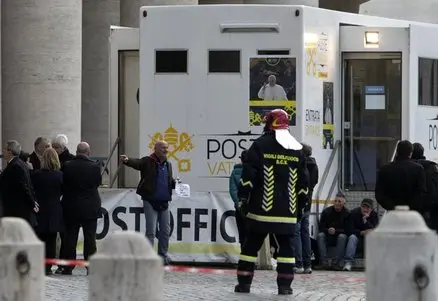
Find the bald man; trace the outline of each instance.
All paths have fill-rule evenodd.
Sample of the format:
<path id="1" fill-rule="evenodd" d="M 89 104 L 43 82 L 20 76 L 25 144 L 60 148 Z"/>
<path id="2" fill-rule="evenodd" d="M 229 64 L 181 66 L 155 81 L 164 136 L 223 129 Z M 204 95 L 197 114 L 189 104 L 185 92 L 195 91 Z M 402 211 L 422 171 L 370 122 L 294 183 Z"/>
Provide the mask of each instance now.
<path id="1" fill-rule="evenodd" d="M 168 147 L 168 143 L 164 141 L 157 141 L 154 147 L 154 151 L 151 155 L 138 159 L 129 158 L 125 155 L 120 156 L 120 160 L 125 165 L 140 171 L 141 179 L 137 188 L 137 194 L 141 196 L 143 202 L 146 221 L 146 235 L 153 247 L 154 243 L 154 239 L 156 235 L 157 223 L 159 228 L 158 241 L 158 253 L 163 259 L 164 264 L 167 265 L 171 262 L 168 253 L 168 249 L 170 230 L 170 221 L 169 204 L 172 199 L 172 191 L 175 187 L 176 182 L 173 178 L 172 171 L 172 165 L 167 159 Z"/>
<path id="2" fill-rule="evenodd" d="M 62 202 L 65 226 L 65 236 L 63 241 L 64 247 L 64 255 L 65 259 L 76 260 L 76 247 L 78 239 L 79 230 L 82 226 L 84 239 L 84 248 L 83 252 L 85 261 L 96 252 L 96 237 L 97 221 L 101 216 L 101 201 L 98 190 L 102 180 L 100 166 L 94 161 L 89 158 L 91 152 L 88 142 L 80 142 L 77 146 L 76 154 L 75 158 L 65 163 L 62 169 L 64 186 Z M 69 266 L 62 269 L 58 269 L 57 273 L 67 275 L 71 275 L 74 268 Z"/>

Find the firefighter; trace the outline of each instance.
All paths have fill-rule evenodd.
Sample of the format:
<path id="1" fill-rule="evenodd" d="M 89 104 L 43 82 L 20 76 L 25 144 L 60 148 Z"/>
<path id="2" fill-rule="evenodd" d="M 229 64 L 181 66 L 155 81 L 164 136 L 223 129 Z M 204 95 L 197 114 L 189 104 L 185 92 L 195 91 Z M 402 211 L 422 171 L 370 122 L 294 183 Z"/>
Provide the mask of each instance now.
<path id="1" fill-rule="evenodd" d="M 308 201 L 307 196 L 308 191 L 307 187 L 308 177 L 301 144 L 289 133 L 289 116 L 284 110 L 276 109 L 266 114 L 264 118 L 265 126 L 265 131 L 263 135 L 254 141 L 248 151 L 247 160 L 243 165 L 243 170 L 238 189 L 238 209 L 247 217 L 248 235 L 242 247 L 240 258 L 238 263 L 237 274 L 238 283 L 235 287 L 235 292 L 242 293 L 249 293 L 253 277 L 258 252 L 268 234 L 273 233 L 278 241 L 279 247 L 277 258 L 277 277 L 278 295 L 289 295 L 293 293 L 291 286 L 294 276 L 293 270 L 295 262 L 293 247 L 293 236 L 295 232 L 295 224 L 300 217 Z"/>

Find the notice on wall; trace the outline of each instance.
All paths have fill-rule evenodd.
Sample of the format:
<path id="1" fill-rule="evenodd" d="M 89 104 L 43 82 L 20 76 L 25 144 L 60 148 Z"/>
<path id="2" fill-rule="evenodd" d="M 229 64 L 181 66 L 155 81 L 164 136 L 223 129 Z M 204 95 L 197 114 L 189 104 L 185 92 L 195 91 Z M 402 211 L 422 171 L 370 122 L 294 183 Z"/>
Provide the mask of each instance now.
<path id="1" fill-rule="evenodd" d="M 328 149 L 326 148 L 333 149 L 334 147 L 334 110 L 333 112 L 334 106 L 334 102 L 333 104 L 334 99 L 333 82 L 323 82 L 323 133 L 322 137 L 323 139 L 322 143 L 323 149 Z"/>
<path id="2" fill-rule="evenodd" d="M 386 104 L 385 87 L 383 86 L 365 86 L 365 109 L 368 110 L 385 110 Z"/>
<path id="3" fill-rule="evenodd" d="M 328 43 L 328 34 L 323 32 L 319 35 L 317 51 L 317 77 L 320 79 L 324 79 L 328 78 L 328 64 L 329 60 Z"/>

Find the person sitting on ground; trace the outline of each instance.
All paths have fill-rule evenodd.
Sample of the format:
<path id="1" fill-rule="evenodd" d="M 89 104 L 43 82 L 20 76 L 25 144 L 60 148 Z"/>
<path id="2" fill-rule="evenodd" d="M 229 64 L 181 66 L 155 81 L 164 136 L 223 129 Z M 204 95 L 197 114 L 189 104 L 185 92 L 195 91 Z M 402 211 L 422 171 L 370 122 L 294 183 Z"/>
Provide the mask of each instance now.
<path id="1" fill-rule="evenodd" d="M 372 199 L 364 198 L 361 203 L 361 206 L 354 209 L 350 212 L 348 233 L 349 235 L 344 259 L 345 263 L 343 270 L 346 271 L 351 271 L 353 262 L 355 257 L 358 246 L 363 248 L 365 235 L 377 226 L 378 222 L 378 217 L 377 213 L 373 208 L 374 203 Z"/>
<path id="2" fill-rule="evenodd" d="M 348 221 L 349 211 L 345 206 L 345 197 L 343 193 L 339 192 L 336 196 L 332 206 L 325 208 L 322 213 L 319 224 L 319 232 L 317 236 L 317 241 L 320 260 L 320 269 L 329 269 L 327 254 L 327 246 L 336 246 L 336 251 L 335 255 L 332 261 L 332 268 L 339 269 L 339 261 L 343 258 L 347 240 L 346 231 L 348 227 Z"/>

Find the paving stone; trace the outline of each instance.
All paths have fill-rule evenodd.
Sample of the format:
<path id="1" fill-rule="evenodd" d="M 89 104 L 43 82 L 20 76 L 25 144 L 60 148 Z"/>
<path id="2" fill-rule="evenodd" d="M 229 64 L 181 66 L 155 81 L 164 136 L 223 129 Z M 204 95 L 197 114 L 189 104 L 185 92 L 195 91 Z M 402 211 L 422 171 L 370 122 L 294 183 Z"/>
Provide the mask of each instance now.
<path id="1" fill-rule="evenodd" d="M 163 301 L 179 300 L 190 301 L 210 300 L 219 301 L 278 301 L 287 300 L 302 301 L 306 300 L 317 301 L 365 301 L 365 277 L 363 272 L 345 272 L 315 271 L 310 275 L 296 275 L 293 285 L 294 291 L 294 297 L 286 296 L 278 296 L 275 279 L 276 275 L 274 271 L 256 271 L 252 288 L 251 294 L 237 294 L 233 292 L 236 281 L 235 275 L 227 274 L 191 273 L 166 271 L 164 276 L 165 286 Z M 74 276 L 54 276 L 46 277 L 46 301 L 88 301 L 88 281 L 84 269 L 76 269 Z"/>

